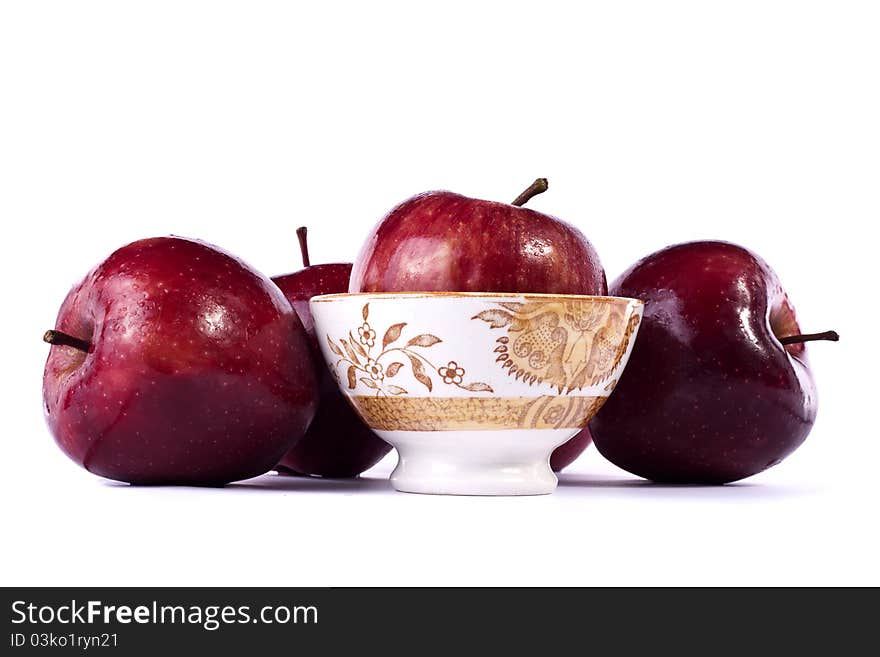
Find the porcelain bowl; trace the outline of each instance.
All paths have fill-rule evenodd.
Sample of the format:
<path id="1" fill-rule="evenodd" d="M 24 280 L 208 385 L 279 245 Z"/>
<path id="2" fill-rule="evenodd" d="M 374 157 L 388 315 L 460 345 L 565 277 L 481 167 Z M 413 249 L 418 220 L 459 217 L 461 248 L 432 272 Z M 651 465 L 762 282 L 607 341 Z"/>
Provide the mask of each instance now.
<path id="1" fill-rule="evenodd" d="M 637 299 L 598 296 L 437 292 L 336 294 L 313 297 L 310 303 L 321 349 L 344 394 L 366 423 L 398 451 L 399 462 L 391 477 L 392 485 L 400 491 L 441 494 L 506 495 L 546 494 L 555 490 L 557 480 L 548 463 L 553 449 L 579 432 L 602 406 L 623 371 L 634 342 L 644 307 Z"/>

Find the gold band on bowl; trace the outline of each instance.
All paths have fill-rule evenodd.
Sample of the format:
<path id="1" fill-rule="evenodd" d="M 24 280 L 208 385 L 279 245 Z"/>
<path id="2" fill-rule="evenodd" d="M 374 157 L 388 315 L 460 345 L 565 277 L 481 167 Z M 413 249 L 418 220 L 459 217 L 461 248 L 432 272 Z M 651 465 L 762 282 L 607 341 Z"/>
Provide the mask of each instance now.
<path id="1" fill-rule="evenodd" d="M 534 397 L 462 397 L 458 398 L 416 397 L 354 396 L 349 398 L 366 423 L 373 429 L 391 431 L 484 431 L 522 429 L 582 429 L 608 398 L 604 396 L 548 396 Z"/>

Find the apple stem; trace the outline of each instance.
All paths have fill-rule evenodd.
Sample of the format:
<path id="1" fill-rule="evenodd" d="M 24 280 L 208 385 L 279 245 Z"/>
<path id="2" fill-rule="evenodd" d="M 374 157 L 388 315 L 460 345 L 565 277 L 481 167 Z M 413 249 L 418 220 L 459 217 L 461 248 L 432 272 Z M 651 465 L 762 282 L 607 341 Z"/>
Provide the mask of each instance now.
<path id="1" fill-rule="evenodd" d="M 91 350 L 91 345 L 89 341 L 83 340 L 57 330 L 50 330 L 45 332 L 42 340 L 51 345 L 58 345 L 71 347 L 87 353 Z"/>
<path id="2" fill-rule="evenodd" d="M 310 260 L 307 241 L 307 227 L 303 226 L 298 228 L 296 232 L 299 242 L 303 266 L 308 268 L 310 265 Z"/>
<path id="3" fill-rule="evenodd" d="M 547 178 L 538 178 L 515 199 L 511 204 L 515 206 L 522 206 L 533 197 L 546 191 L 549 187 Z"/>
<path id="4" fill-rule="evenodd" d="M 780 343 L 784 345 L 821 340 L 839 342 L 839 334 L 835 331 L 832 330 L 819 333 L 794 335 L 779 338 Z"/>

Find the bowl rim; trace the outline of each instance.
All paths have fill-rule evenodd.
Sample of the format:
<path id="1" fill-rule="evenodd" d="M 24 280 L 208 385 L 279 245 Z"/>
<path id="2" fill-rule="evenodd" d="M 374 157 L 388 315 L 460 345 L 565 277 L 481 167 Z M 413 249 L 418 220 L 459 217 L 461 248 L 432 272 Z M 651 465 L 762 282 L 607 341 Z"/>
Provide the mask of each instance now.
<path id="1" fill-rule="evenodd" d="M 473 292 L 429 291 L 419 292 L 413 291 L 403 292 L 377 292 L 337 293 L 318 295 L 311 297 L 310 302 L 324 303 L 352 298 L 375 299 L 455 297 L 468 298 L 509 298 L 513 297 L 543 299 L 578 300 L 611 301 L 623 301 L 645 306 L 645 301 L 637 298 L 606 295 L 561 294 L 547 293 L 515 292 Z"/>

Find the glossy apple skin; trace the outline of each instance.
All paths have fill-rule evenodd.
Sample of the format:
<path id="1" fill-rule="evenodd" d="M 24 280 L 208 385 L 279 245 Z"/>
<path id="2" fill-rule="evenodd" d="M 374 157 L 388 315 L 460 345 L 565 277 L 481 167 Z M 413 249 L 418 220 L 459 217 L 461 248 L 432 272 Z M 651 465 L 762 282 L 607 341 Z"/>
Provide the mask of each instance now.
<path id="1" fill-rule="evenodd" d="M 515 292 L 604 295 L 607 288 L 605 275 L 596 251 L 580 231 L 559 219 L 525 208 L 497 202 L 474 199 L 446 191 L 434 191 L 415 196 L 396 207 L 378 223 L 366 241 L 355 263 L 349 289 L 354 292 L 439 291 L 474 292 Z"/>
<path id="2" fill-rule="evenodd" d="M 347 291 L 352 267 L 350 263 L 315 264 L 294 273 L 273 279 L 299 315 L 308 334 L 319 385 L 319 405 L 313 421 L 303 438 L 286 453 L 275 469 L 280 473 L 340 478 L 355 477 L 379 462 L 390 451 L 391 446 L 380 438 L 365 425 L 344 397 L 321 354 L 308 301 L 313 296 Z"/>
<path id="3" fill-rule="evenodd" d="M 446 191 L 434 191 L 414 196 L 391 210 L 375 227 L 362 248 L 353 269 L 349 290 L 354 292 L 434 291 L 481 292 L 519 292 L 565 294 L 603 295 L 607 293 L 606 276 L 597 253 L 585 236 L 573 226 L 556 218 L 523 207 L 472 198 Z M 570 464 L 589 444 L 589 432 L 576 436 L 555 450 L 551 458 L 551 466 L 556 472 Z"/>
<path id="4" fill-rule="evenodd" d="M 585 428 L 566 442 L 555 449 L 552 453 L 550 459 L 550 467 L 555 472 L 559 472 L 570 465 L 588 448 L 592 441 L 592 439 L 589 428 Z"/>
<path id="5" fill-rule="evenodd" d="M 598 451 L 611 462 L 636 475 L 659 482 L 707 484 L 721 484 L 747 478 L 781 461 L 804 441 L 816 418 L 816 389 L 806 361 L 805 344 L 783 346 L 776 337 L 800 334 L 794 311 L 773 270 L 756 255 L 742 247 L 722 242 L 692 242 L 669 247 L 641 259 L 612 284 L 610 293 L 645 300 L 645 313 L 629 362 L 615 390 L 589 426 Z"/>
<path id="6" fill-rule="evenodd" d="M 116 251 L 69 293 L 59 312 L 55 328 L 93 343 L 88 354 L 66 346 L 51 346 L 45 369 L 43 391 L 47 423 L 60 448 L 73 460 L 96 475 L 135 484 L 220 485 L 265 473 L 304 433 L 316 409 L 317 388 L 306 337 L 301 322 L 280 291 L 269 280 L 234 257 L 205 243 L 174 237 L 139 240 Z"/>

